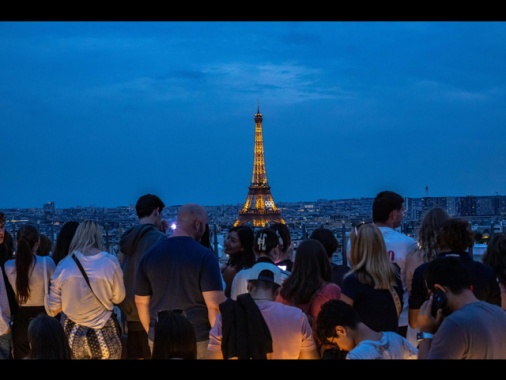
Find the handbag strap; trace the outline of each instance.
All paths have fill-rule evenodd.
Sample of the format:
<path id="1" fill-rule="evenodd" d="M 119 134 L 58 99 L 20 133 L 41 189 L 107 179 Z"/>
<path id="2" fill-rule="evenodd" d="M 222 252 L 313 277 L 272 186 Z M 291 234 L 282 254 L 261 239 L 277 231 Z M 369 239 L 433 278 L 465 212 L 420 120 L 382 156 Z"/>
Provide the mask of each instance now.
<path id="1" fill-rule="evenodd" d="M 399 317 L 402 310 L 400 299 L 397 293 L 393 287 L 390 287 L 389 289 L 393 298 L 396 308 L 398 318 Z"/>
<path id="2" fill-rule="evenodd" d="M 102 304 L 106 310 L 115 312 L 112 310 L 108 309 L 100 299 L 94 292 L 92 288 L 88 277 L 82 265 L 76 256 L 74 252 L 72 255 L 73 260 L 76 262 L 76 263 L 84 278 L 90 289 L 92 293 L 99 301 Z"/>

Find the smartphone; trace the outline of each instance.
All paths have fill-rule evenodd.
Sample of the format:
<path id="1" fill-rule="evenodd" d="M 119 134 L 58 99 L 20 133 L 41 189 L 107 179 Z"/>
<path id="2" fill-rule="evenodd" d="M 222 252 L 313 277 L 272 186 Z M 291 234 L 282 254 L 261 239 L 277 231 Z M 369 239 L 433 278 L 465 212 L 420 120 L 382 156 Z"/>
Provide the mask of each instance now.
<path id="1" fill-rule="evenodd" d="M 446 295 L 442 290 L 438 289 L 434 293 L 432 301 L 431 313 L 434 318 L 437 316 L 437 310 L 438 310 L 444 307 L 447 301 L 447 299 Z"/>

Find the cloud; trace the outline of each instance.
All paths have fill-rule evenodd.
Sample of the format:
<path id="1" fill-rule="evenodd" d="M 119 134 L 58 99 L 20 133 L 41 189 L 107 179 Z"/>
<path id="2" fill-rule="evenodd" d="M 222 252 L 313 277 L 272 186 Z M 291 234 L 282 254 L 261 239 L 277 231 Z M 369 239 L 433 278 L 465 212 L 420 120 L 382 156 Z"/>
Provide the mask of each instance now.
<path id="1" fill-rule="evenodd" d="M 422 80 L 415 84 L 415 91 L 422 91 L 423 95 L 429 97 L 433 100 L 454 101 L 475 102 L 477 101 L 482 102 L 490 100 L 490 95 L 495 91 L 477 91 L 473 92 L 462 88 L 458 88 L 449 84 L 427 80 Z"/>

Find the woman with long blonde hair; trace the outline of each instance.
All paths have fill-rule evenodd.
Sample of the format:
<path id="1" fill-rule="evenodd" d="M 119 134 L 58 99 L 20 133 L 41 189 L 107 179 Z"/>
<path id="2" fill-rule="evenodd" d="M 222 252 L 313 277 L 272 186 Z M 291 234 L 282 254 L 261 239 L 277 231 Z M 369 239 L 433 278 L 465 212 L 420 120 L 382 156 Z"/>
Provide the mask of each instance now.
<path id="1" fill-rule="evenodd" d="M 48 304 L 52 316 L 62 312 L 66 315 L 64 326 L 65 333 L 69 341 L 73 359 L 120 359 L 122 354 L 121 332 L 114 318 L 114 306 L 120 303 L 125 297 L 125 289 L 122 270 L 116 256 L 104 250 L 102 230 L 97 221 L 87 220 L 80 223 L 71 242 L 68 255 L 59 262 L 51 279 L 51 285 Z"/>
<path id="2" fill-rule="evenodd" d="M 341 299 L 354 307 L 359 314 L 363 322 L 375 331 L 391 331 L 398 332 L 398 324 L 399 316 L 402 306 L 403 289 L 401 280 L 399 267 L 391 261 L 387 253 L 383 235 L 377 226 L 372 223 L 361 223 L 352 229 L 350 236 L 351 243 L 350 260 L 351 270 L 345 275 L 341 291 Z"/>

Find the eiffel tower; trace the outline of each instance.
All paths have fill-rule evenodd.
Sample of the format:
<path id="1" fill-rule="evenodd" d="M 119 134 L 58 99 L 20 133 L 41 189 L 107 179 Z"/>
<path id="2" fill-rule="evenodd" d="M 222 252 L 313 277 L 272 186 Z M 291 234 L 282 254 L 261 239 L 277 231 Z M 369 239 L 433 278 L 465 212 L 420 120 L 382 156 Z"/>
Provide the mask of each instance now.
<path id="1" fill-rule="evenodd" d="M 252 176 L 248 194 L 244 205 L 240 211 L 238 219 L 234 222 L 234 226 L 250 224 L 254 227 L 264 227 L 270 222 L 277 222 L 285 224 L 284 220 L 281 216 L 281 212 L 275 205 L 268 183 L 265 164 L 262 128 L 262 124 L 263 118 L 258 105 L 257 113 L 254 115 L 255 127 L 255 134 L 253 168 Z"/>

